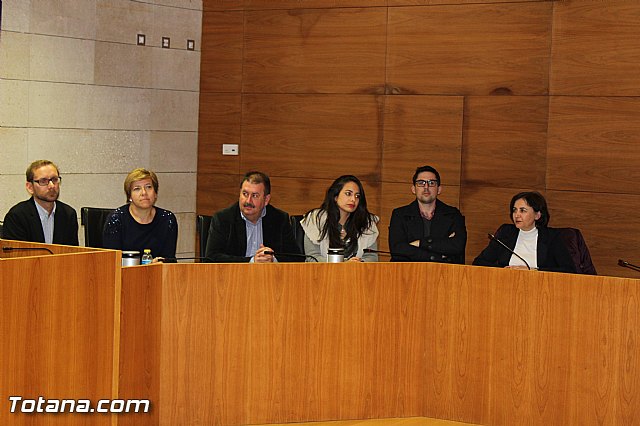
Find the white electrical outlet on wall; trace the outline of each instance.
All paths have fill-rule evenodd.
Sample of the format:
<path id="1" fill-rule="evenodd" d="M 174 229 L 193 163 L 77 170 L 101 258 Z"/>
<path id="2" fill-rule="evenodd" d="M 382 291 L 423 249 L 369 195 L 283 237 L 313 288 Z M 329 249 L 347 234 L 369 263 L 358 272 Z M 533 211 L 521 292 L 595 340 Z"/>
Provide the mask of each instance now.
<path id="1" fill-rule="evenodd" d="M 222 154 L 225 155 L 239 155 L 239 148 L 238 144 L 223 144 L 222 147 Z"/>

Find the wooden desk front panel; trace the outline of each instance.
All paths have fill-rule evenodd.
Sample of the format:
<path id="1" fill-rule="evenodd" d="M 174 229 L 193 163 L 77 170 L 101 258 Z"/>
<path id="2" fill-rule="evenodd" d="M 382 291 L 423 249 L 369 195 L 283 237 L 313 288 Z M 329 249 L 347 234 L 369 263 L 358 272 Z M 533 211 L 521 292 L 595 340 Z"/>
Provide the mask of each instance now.
<path id="1" fill-rule="evenodd" d="M 454 265 L 381 263 L 377 264 L 183 265 L 161 265 L 123 270 L 123 288 L 139 295 L 138 308 L 127 309 L 126 291 L 123 296 L 121 373 L 127 372 L 129 383 L 146 381 L 155 408 L 154 419 L 136 414 L 135 425 L 149 418 L 149 424 L 253 424 L 365 418 L 421 416 L 487 424 L 631 424 L 640 410 L 637 335 L 640 325 L 637 310 L 640 280 L 506 270 Z M 135 368 L 126 354 L 134 344 L 150 358 Z M 140 388 L 131 396 L 122 377 L 120 397 L 145 398 Z M 141 340 L 145 326 L 151 337 Z M 138 337 L 129 334 L 134 323 Z M 150 279 L 139 278 L 146 269 Z"/>
<path id="2" fill-rule="evenodd" d="M 120 295 L 119 254 L 116 250 L 83 253 L 26 257 L 0 260 L 0 369 L 0 425 L 78 425 L 82 424 L 109 425 L 112 420 L 109 414 L 93 414 L 11 413 L 9 396 L 20 396 L 24 399 L 89 399 L 95 405 L 99 399 L 113 398 L 117 389 L 117 378 L 114 374 L 117 336 L 113 334 L 119 330 L 118 316 Z M 59 246 L 46 245 L 53 250 Z"/>

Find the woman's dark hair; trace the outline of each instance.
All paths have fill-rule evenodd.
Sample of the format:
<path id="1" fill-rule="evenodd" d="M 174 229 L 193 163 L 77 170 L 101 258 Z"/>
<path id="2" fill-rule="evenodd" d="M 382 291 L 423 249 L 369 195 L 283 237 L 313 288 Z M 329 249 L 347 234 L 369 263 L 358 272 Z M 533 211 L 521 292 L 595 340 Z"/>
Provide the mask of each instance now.
<path id="1" fill-rule="evenodd" d="M 339 224 L 340 212 L 336 199 L 343 188 L 348 182 L 352 182 L 357 185 L 360 194 L 359 203 L 355 211 L 351 213 L 344 227 L 346 234 L 345 241 L 351 240 L 354 243 L 375 221 L 375 216 L 368 211 L 366 198 L 364 189 L 362 184 L 358 178 L 352 175 L 343 175 L 336 179 L 327 190 L 324 200 L 314 219 L 317 223 L 318 215 L 325 211 L 327 219 L 320 233 L 320 238 L 322 241 L 328 234 L 330 247 L 341 247 L 344 243 L 340 237 L 340 228 Z M 309 216 L 313 210 L 304 215 Z"/>
<path id="2" fill-rule="evenodd" d="M 539 219 L 535 220 L 536 227 L 545 227 L 549 224 L 550 216 L 545 198 L 538 192 L 533 191 L 529 192 L 522 192 L 517 194 L 511 199 L 509 213 L 512 220 L 513 220 L 513 209 L 516 201 L 523 198 L 527 204 L 536 212 L 539 212 L 541 215 Z"/>

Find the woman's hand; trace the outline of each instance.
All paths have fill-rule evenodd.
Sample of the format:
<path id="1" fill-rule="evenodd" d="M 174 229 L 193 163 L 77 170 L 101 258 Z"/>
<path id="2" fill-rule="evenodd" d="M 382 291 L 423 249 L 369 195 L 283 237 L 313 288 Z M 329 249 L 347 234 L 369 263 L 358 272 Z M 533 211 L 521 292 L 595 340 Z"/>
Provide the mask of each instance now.
<path id="1" fill-rule="evenodd" d="M 509 265 L 504 267 L 510 269 L 523 270 L 529 270 L 529 268 L 527 266 L 523 265 Z M 537 268 L 531 268 L 531 270 L 537 270 Z"/>
<path id="2" fill-rule="evenodd" d="M 363 260 L 359 257 L 358 257 L 355 256 L 350 258 L 346 261 L 351 262 L 363 262 Z"/>

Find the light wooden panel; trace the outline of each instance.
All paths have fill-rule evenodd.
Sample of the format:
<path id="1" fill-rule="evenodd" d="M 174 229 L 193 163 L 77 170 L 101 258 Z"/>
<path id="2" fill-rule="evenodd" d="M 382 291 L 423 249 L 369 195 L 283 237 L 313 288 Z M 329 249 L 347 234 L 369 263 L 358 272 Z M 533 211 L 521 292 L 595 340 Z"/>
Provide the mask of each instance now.
<path id="1" fill-rule="evenodd" d="M 222 156 L 222 144 L 240 144 L 241 126 L 241 96 L 237 94 L 224 94 L 200 93 L 200 115 L 198 139 L 198 173 L 226 173 L 235 174 L 239 173 L 240 156 Z"/>
<path id="2" fill-rule="evenodd" d="M 200 81 L 200 92 L 239 92 L 241 87 L 243 59 L 243 12 L 239 11 L 233 12 L 208 12 L 203 12 Z"/>
<path id="3" fill-rule="evenodd" d="M 140 365 L 131 370 L 132 380 L 160 381 L 160 420 L 154 423 L 150 416 L 138 415 L 138 424 L 249 424 L 423 416 L 477 424 L 604 424 L 635 425 L 640 408 L 640 374 L 637 361 L 640 351 L 634 341 L 640 327 L 640 314 L 636 306 L 640 293 L 640 280 L 430 263 L 399 263 L 347 264 L 324 264 L 218 265 L 154 265 L 163 281 L 154 283 L 136 276 L 134 267 L 123 270 L 123 287 L 131 286 L 138 308 L 129 310 L 131 319 L 152 328 L 161 317 L 159 336 L 147 353 L 160 363 L 143 371 Z M 147 343 L 151 340 L 134 339 L 127 327 L 123 327 L 123 344 Z M 152 300 L 160 305 L 160 311 L 149 308 Z M 124 364 L 134 360 L 122 356 Z"/>
<path id="4" fill-rule="evenodd" d="M 9 395 L 36 400 L 41 396 L 46 399 L 90 399 L 95 409 L 98 400 L 115 398 L 118 380 L 117 369 L 118 338 L 119 323 L 120 255 L 115 251 L 90 251 L 84 252 L 5 259 L 0 261 L 0 303 L 2 310 L 0 317 L 0 363 L 2 370 L 0 377 L 0 389 L 3 408 L 0 412 L 0 425 L 83 425 L 88 423 L 105 426 L 112 424 L 112 417 L 106 414 L 46 413 L 10 413 Z M 38 244 L 55 250 L 59 246 Z M 15 246 L 21 242 L 2 241 Z"/>
<path id="5" fill-rule="evenodd" d="M 243 92 L 290 93 L 382 93 L 384 83 L 386 12 L 386 8 L 368 8 L 364 9 L 316 9 L 246 12 L 245 31 L 245 59 L 243 71 Z"/>
<path id="6" fill-rule="evenodd" d="M 491 187 L 484 185 L 475 186 L 471 185 L 464 185 L 461 190 L 461 212 L 465 216 L 468 236 L 466 250 L 466 263 L 471 264 L 476 256 L 487 246 L 489 242 L 487 234 L 495 232 L 502 223 L 511 223 L 509 204 L 512 197 L 519 192 L 531 189 L 527 187 L 521 188 L 505 188 Z"/>
<path id="7" fill-rule="evenodd" d="M 455 185 L 459 185 L 461 161 L 463 97 L 425 96 L 385 96 L 385 104 L 382 179 L 386 182 L 410 182 L 416 167 L 428 164 L 436 167 L 445 183 Z"/>
<path id="8" fill-rule="evenodd" d="M 465 112 L 465 134 L 463 156 L 462 179 L 465 185 L 484 185 L 502 187 L 518 187 L 527 186 L 532 189 L 542 190 L 545 186 L 548 103 L 548 97 L 512 97 L 508 96 L 486 97 L 466 97 Z"/>
<path id="9" fill-rule="evenodd" d="M 439 419 L 420 417 L 407 417 L 405 418 L 368 419 L 321 422 L 305 423 L 292 423 L 280 424 L 260 425 L 263 426 L 474 426 L 469 423 L 462 423 Z"/>
<path id="10" fill-rule="evenodd" d="M 344 174 L 354 174 L 362 180 L 380 181 L 381 146 L 382 140 L 380 100 L 376 96 L 360 95 L 243 95 L 242 122 L 241 170 L 256 169 L 264 170 L 271 175 L 278 176 L 316 178 L 337 177 Z"/>
<path id="11" fill-rule="evenodd" d="M 161 312 L 163 289 L 158 287 L 162 280 L 162 268 L 145 266 L 123 268 L 123 277 L 136 284 L 122 286 L 122 309 L 120 326 L 121 330 L 120 361 L 120 387 L 119 398 L 126 399 L 141 399 L 140 394 L 151 401 L 152 408 L 149 414 L 142 415 L 150 424 L 159 425 L 161 413 L 165 408 L 160 397 L 160 376 L 148 374 L 139 375 L 140 372 L 158 371 L 161 367 L 158 349 L 161 341 Z M 139 413 L 130 413 L 118 415 L 118 426 L 137 426 L 143 423 Z M 145 315 L 139 316 L 140 312 Z"/>
<path id="12" fill-rule="evenodd" d="M 640 99 L 632 98 L 552 97 L 550 103 L 549 133 L 547 171 L 549 189 L 562 190 L 629 193 L 640 194 L 640 187 L 636 184 L 640 179 L 640 146 L 637 140 L 640 129 Z"/>
<path id="13" fill-rule="evenodd" d="M 382 207 L 377 213 L 380 217 L 380 222 L 378 226 L 380 233 L 380 237 L 378 243 L 379 249 L 389 251 L 388 238 L 388 229 L 393 209 L 409 204 L 415 200 L 415 196 L 411 191 L 411 182 L 412 173 L 408 178 L 406 183 L 390 183 L 384 182 L 382 185 Z M 448 204 L 458 208 L 459 204 L 460 187 L 456 186 L 443 184 L 441 194 L 438 199 Z M 389 260 L 389 256 L 381 256 L 379 260 L 384 261 Z M 445 175 L 441 174 L 442 180 L 446 179 Z"/>
<path id="14" fill-rule="evenodd" d="M 637 1 L 591 0 L 556 2 L 553 17 L 553 29 L 551 84 L 551 94 L 558 95 L 624 96 L 640 96 L 640 75 L 638 71 L 638 59 L 640 55 L 640 40 L 637 36 L 640 25 L 640 5 Z"/>
<path id="15" fill-rule="evenodd" d="M 640 279 L 640 273 L 616 265 L 619 258 L 640 266 L 640 216 L 628 213 L 640 210 L 640 195 L 582 192 L 548 191 L 547 196 L 552 219 L 552 226 L 579 228 L 582 232 L 589 248 L 592 259 L 599 275 L 626 276 Z"/>
<path id="16" fill-rule="evenodd" d="M 521 95 L 544 94 L 548 93 L 548 80 L 552 3 L 547 2 L 479 5 L 389 8 L 387 83 L 401 93 L 449 94 L 460 95 L 516 94 Z"/>

